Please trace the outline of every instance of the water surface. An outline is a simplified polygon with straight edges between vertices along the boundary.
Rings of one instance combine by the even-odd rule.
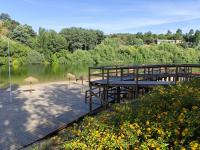
[[[25,84],[24,79],[30,76],[32,76],[38,79],[40,83],[47,82],[58,81],[67,80],[67,79],[66,75],[69,73],[73,74],[78,78],[81,76],[85,76],[83,77],[87,78],[88,70],[88,66],[86,65],[41,65],[37,64],[39,65],[25,65],[17,67],[11,67],[11,79],[12,83],[22,85],[20,84]],[[9,82],[8,71],[8,66],[3,65],[5,66],[0,66],[0,85],[4,83],[8,83]]]

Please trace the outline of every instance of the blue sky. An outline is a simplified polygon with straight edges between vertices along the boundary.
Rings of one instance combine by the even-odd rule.
[[[131,33],[142,32],[146,32],[150,30],[155,33],[166,33],[168,29],[174,32],[177,28],[181,28],[185,33],[191,28],[200,29],[200,0],[0,0],[0,12],[4,12],[9,14],[14,19],[24,24],[28,24],[32,26],[36,32],[40,26],[49,29],[53,29],[59,32],[61,28],[74,26],[79,27],[98,29],[103,31],[108,34],[111,33],[127,32]]]

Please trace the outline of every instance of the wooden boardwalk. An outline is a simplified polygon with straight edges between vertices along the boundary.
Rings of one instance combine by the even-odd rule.
[[[132,99],[137,97],[140,93],[143,94],[149,91],[152,87],[159,86],[167,86],[175,84],[182,81],[188,81],[195,77],[200,77],[200,74],[195,72],[195,68],[200,70],[200,64],[175,64],[173,65],[139,65],[117,66],[112,66],[90,67],[89,70],[89,89],[86,93],[85,102],[89,102],[90,112],[92,112],[93,106],[93,98],[98,98],[101,104],[107,107],[109,101],[113,101],[120,102],[123,98]]]
[[[85,104],[84,97],[84,93],[79,92],[81,87],[76,86],[72,86],[68,89],[66,84],[62,84],[62,83],[43,84],[39,86],[33,85],[34,90],[31,94],[25,90],[30,88],[28,87],[13,87],[12,98],[10,102],[9,96],[9,92],[6,90],[0,90],[0,150],[16,150],[41,138],[71,122],[89,113],[89,108],[87,104]],[[99,105],[95,105],[94,109],[100,106]]]

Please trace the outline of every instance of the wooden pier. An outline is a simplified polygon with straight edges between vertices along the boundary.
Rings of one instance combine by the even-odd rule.
[[[89,90],[85,94],[85,102],[89,104],[90,111],[91,111],[94,103],[94,98],[100,101],[102,106],[107,107],[110,102],[118,102],[118,103],[124,99],[132,99],[137,98],[139,94],[143,94],[149,91],[152,87],[159,86],[166,86],[175,84],[181,81],[188,81],[195,77],[200,77],[200,74],[196,70],[200,71],[200,64],[176,64],[171,65],[139,65],[117,66],[109,66],[93,67],[89,67]]]

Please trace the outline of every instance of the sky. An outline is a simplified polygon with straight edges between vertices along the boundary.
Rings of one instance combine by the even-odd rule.
[[[191,28],[196,29],[200,29],[200,0],[0,0],[0,13],[8,13],[13,19],[18,21],[23,24],[27,24],[32,26],[35,31],[38,31],[38,27],[43,27],[47,29],[53,29],[59,32],[62,28],[71,27],[81,27],[91,29],[98,29],[103,31],[107,34],[114,33],[129,33],[146,32],[151,31],[154,33],[166,33],[168,29],[174,32],[180,27],[184,32],[188,32]]]

